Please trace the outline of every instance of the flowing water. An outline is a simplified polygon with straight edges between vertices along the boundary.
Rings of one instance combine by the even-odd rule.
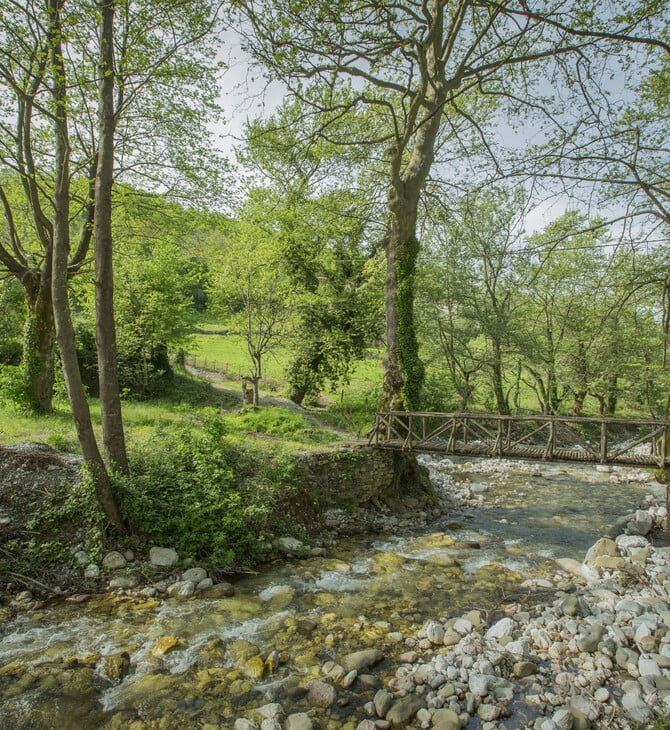
[[[339,704],[314,711],[301,688],[327,660],[361,648],[382,648],[387,658],[374,672],[379,683],[394,673],[393,657],[405,649],[398,636],[412,634],[428,619],[459,614],[473,607],[492,612],[512,596],[518,601],[524,579],[553,571],[553,557],[582,558],[585,550],[622,515],[631,511],[649,490],[648,483],[612,482],[611,475],[581,466],[483,463],[457,466],[434,459],[436,479],[452,491],[467,488],[474,501],[413,534],[368,536],[341,540],[325,557],[271,564],[261,574],[237,579],[235,597],[160,600],[101,596],[79,605],[61,604],[22,614],[0,627],[0,727],[15,730],[81,730],[91,728],[186,728],[232,728],[235,719],[270,701],[279,701],[289,713],[312,709],[318,728],[354,728],[365,715],[362,706],[376,691],[360,681],[338,692]],[[123,680],[115,679],[115,657],[126,651],[130,669]]]

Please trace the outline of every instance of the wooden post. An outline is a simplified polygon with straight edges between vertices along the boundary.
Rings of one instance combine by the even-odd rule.
[[[601,432],[600,455],[600,464],[607,464],[608,437],[607,434],[607,423],[603,420],[601,423]]]
[[[545,459],[552,459],[554,450],[555,443],[556,431],[555,421],[552,418],[549,422],[549,435],[543,457]]]
[[[498,422],[496,442],[494,446],[495,455],[502,458],[503,448],[503,431],[504,423],[502,419],[499,419]]]

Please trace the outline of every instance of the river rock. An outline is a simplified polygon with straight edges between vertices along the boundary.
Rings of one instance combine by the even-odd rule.
[[[97,578],[100,574],[100,567],[96,564],[88,564],[84,571],[84,578]]]
[[[634,519],[627,523],[626,528],[627,535],[642,536],[647,535],[653,529],[653,516],[648,512],[641,510],[637,510]]]
[[[242,670],[249,679],[259,680],[265,675],[266,668],[265,663],[260,655],[258,655],[247,660],[244,664]]]
[[[276,702],[270,702],[256,709],[256,711],[262,718],[277,719],[281,719],[284,715],[284,710],[281,704]]]
[[[634,549],[647,548],[650,544],[648,540],[643,536],[631,535],[621,535],[616,538],[616,543],[620,551],[623,551],[627,553]]]
[[[260,730],[282,730],[282,724],[279,720],[272,718],[267,718],[262,721],[260,726]]]
[[[245,718],[237,718],[234,725],[234,730],[258,730],[257,724]]]
[[[202,592],[208,590],[213,587],[213,580],[210,578],[205,578],[197,583],[195,587],[195,592],[197,593]]]
[[[233,585],[227,582],[222,582],[213,585],[212,587],[206,590],[206,596],[209,598],[220,598],[231,597],[235,595],[235,589]]]
[[[74,553],[74,557],[75,561],[78,566],[83,567],[89,564],[91,560],[90,556],[85,550],[79,550]]]
[[[581,614],[581,606],[578,597],[574,595],[569,595],[561,601],[560,608],[564,615],[567,616],[573,617]]]
[[[366,649],[345,655],[340,662],[343,668],[348,672],[355,670],[359,673],[364,670],[374,666],[383,660],[384,656],[383,651],[376,649]]]
[[[583,561],[588,564],[594,564],[596,558],[605,556],[608,557],[619,557],[619,552],[617,544],[614,540],[607,538],[601,538],[588,550]]]
[[[168,586],[167,591],[168,596],[187,596],[192,595],[195,591],[195,586],[192,581],[178,581]]]
[[[173,567],[178,561],[178,554],[173,548],[152,547],[149,554],[150,562],[157,567]]]
[[[445,633],[444,629],[440,623],[436,621],[429,621],[424,625],[423,631],[426,637],[431,644],[438,645],[443,643]]]
[[[373,701],[375,712],[379,717],[384,718],[391,707],[393,703],[393,695],[386,690],[380,689],[375,695]]]
[[[121,680],[130,672],[130,656],[127,650],[109,655],[105,659],[105,669],[108,677],[112,680]]]
[[[488,694],[490,686],[490,678],[484,675],[472,672],[469,676],[468,683],[469,688],[473,695],[479,697],[483,697]]]
[[[278,538],[275,543],[279,551],[285,554],[290,555],[302,554],[307,551],[306,545],[296,538],[287,536]]]
[[[653,719],[653,711],[637,693],[625,693],[622,698],[621,703],[625,713],[630,719],[637,723],[645,724],[649,722]]]
[[[120,553],[116,551],[110,551],[103,557],[102,564],[103,569],[108,570],[113,570],[125,568],[127,564],[125,557]]]
[[[109,581],[109,589],[113,590],[116,589],[123,589],[125,590],[134,588],[139,585],[139,578],[134,575],[123,575],[119,576],[116,576]]]
[[[425,701],[420,697],[414,694],[409,694],[395,702],[388,712],[385,719],[392,723],[396,727],[402,727],[410,722],[419,710],[425,707]]]
[[[167,635],[160,638],[151,651],[152,655],[156,657],[161,657],[169,652],[178,648],[183,644],[183,641],[172,635]]]
[[[198,567],[194,567],[187,570],[182,573],[181,580],[185,582],[189,581],[196,585],[207,578],[207,572],[202,568]]]
[[[519,661],[514,663],[513,668],[513,672],[515,677],[520,678],[524,678],[532,675],[537,672],[537,666],[535,663],[528,661]]]
[[[583,714],[591,721],[595,721],[600,715],[600,707],[591,699],[583,695],[577,695],[570,698],[569,705],[572,712],[576,711]]]
[[[451,709],[444,708],[436,710],[432,717],[432,726],[433,730],[460,730],[461,726],[459,715]]]
[[[562,730],[572,730],[574,722],[574,717],[570,710],[564,707],[557,710],[552,717],[553,722]]]
[[[288,716],[285,725],[285,730],[313,730],[314,725],[311,719],[307,713],[295,713]]]
[[[661,674],[660,668],[654,656],[648,654],[644,654],[639,657],[638,664],[638,670],[641,677],[656,676]]]
[[[500,715],[500,709],[496,705],[490,704],[481,704],[477,710],[477,714],[483,722],[492,722],[496,720]]]
[[[500,619],[487,630],[485,635],[487,639],[500,639],[504,637],[511,637],[516,627],[516,623],[511,617],[505,617]]]
[[[314,705],[322,707],[327,707],[335,703],[336,699],[336,691],[334,687],[318,679],[315,679],[308,682],[306,686],[309,701]]]

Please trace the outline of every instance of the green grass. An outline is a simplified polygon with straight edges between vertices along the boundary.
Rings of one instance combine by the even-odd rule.
[[[193,337],[193,344],[187,359],[188,363],[196,367],[220,372],[232,377],[238,378],[250,374],[251,370],[250,358],[247,352],[244,337],[240,335],[228,335],[195,333]],[[289,357],[288,351],[279,348],[274,352],[268,355],[263,362],[263,377],[267,380],[272,380],[285,384],[285,372]],[[206,326],[213,332],[219,332],[222,325],[216,326],[210,323]]]

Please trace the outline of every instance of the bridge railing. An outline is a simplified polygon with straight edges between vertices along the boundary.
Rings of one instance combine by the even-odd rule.
[[[565,417],[544,415],[520,416],[473,413],[446,413],[389,411],[377,413],[369,439],[370,444],[382,448],[479,456],[509,457],[608,464],[618,464],[665,467],[670,465],[670,420]]]

